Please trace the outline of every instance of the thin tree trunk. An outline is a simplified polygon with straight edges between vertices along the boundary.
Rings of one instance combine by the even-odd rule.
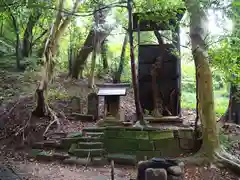
[[[16,67],[19,71],[21,69],[20,64],[21,58],[22,60],[21,48],[20,33],[20,29],[19,31],[17,20],[12,13],[11,11],[10,13],[12,20],[16,36],[16,43],[15,47],[16,57]]]
[[[15,48],[16,58],[16,66],[18,70],[21,69],[20,64],[21,59],[22,57],[20,47],[21,49],[20,35],[20,31],[18,25],[17,19],[16,18],[13,14],[12,10],[11,9],[8,5],[8,4],[5,3],[5,1],[3,1],[4,4],[7,8],[10,14],[12,21],[16,36],[16,44]]]
[[[215,151],[220,147],[218,133],[216,122],[214,104],[214,100],[212,84],[212,75],[208,60],[206,44],[205,43],[205,39],[207,35],[207,19],[206,15],[204,11],[201,7],[200,4],[197,0],[186,0],[186,6],[190,15],[190,34],[192,46],[192,52],[195,64],[196,71],[198,79],[197,85],[198,89],[199,107],[199,117],[202,123],[203,145],[202,143],[201,152],[207,157],[210,162],[214,160]]]
[[[41,15],[40,10],[37,9],[36,12],[32,12],[29,18],[26,29],[25,29],[23,41],[22,53],[23,57],[29,57],[32,51],[32,46],[33,36],[33,32],[32,32],[35,25],[38,21]]]
[[[226,112],[221,118],[221,120],[225,120],[223,121],[233,123],[240,124],[240,90],[238,86],[234,84],[231,84],[230,91],[229,100],[229,104]]]
[[[93,88],[95,83],[94,80],[95,72],[96,60],[97,50],[95,47],[92,53],[92,57],[91,68],[89,77],[89,81],[88,84],[89,88]]]
[[[107,55],[108,47],[107,43],[107,39],[106,39],[102,42],[101,47],[101,59],[103,64],[103,68],[104,72],[107,72],[109,69]]]
[[[136,73],[136,69],[134,53],[133,37],[132,22],[132,0],[128,0],[129,22],[128,26],[129,34],[130,53],[131,65],[132,79],[132,83],[134,92],[134,96],[136,109],[137,119],[140,123],[142,125],[146,125],[146,124],[143,118],[143,113],[142,108],[140,103],[139,92],[137,80]]]
[[[120,83],[121,79],[121,76],[123,71],[125,59],[125,53],[128,40],[128,35],[126,32],[123,43],[122,48],[120,59],[120,60],[117,72],[116,71],[115,76],[113,80],[114,83]]]

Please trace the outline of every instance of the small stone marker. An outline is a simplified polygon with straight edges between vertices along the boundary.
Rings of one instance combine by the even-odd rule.
[[[89,115],[93,115],[95,120],[98,119],[98,106],[99,102],[98,99],[98,95],[95,93],[90,93],[88,96],[88,110],[87,114]]]
[[[148,168],[147,170],[146,168],[145,175],[145,180],[167,180],[167,171],[164,169],[158,169]]]
[[[81,111],[81,101],[80,97],[74,96],[71,98],[72,111],[76,113],[82,112]]]

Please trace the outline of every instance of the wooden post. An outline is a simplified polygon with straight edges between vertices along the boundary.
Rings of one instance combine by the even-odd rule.
[[[132,82],[134,93],[135,104],[136,108],[137,120],[140,120],[140,123],[144,123],[143,119],[143,115],[142,108],[140,102],[138,84],[137,82],[136,69],[134,54],[133,35],[133,31],[132,22],[133,24],[132,15],[132,8],[133,2],[132,0],[128,0],[127,3],[129,19],[128,27],[129,35],[130,52],[131,66],[132,78]]]
[[[114,160],[111,160],[111,180],[114,180]]]

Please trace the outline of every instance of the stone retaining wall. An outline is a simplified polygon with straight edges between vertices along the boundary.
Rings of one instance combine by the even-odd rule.
[[[176,157],[184,153],[191,152],[193,148],[194,143],[193,136],[193,129],[171,130],[161,130],[153,128],[146,128],[142,129],[138,128],[109,127],[104,130],[104,146],[107,153],[119,153],[123,154],[136,155],[138,160],[143,160],[146,155],[148,159],[149,158],[156,157],[165,157],[163,158],[172,157]]]

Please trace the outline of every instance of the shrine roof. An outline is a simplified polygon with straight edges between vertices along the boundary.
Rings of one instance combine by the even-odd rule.
[[[126,87],[101,87],[103,88],[99,88],[99,90],[97,94],[99,96],[125,96],[126,94]]]

